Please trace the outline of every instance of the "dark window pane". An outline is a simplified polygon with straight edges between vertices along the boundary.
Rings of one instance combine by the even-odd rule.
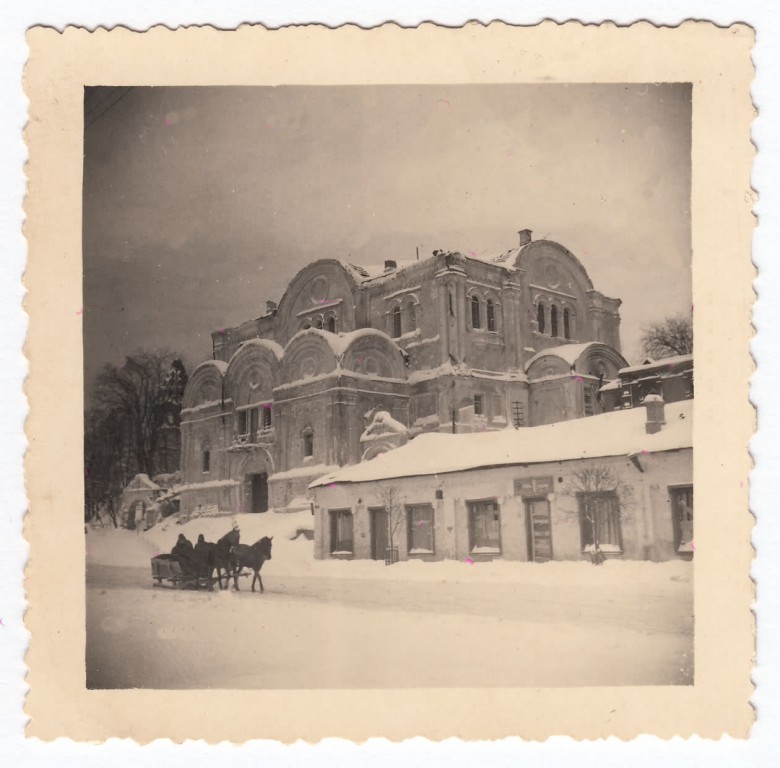
[[[537,317],[538,333],[545,333],[545,309],[543,304],[539,304],[537,307]]]
[[[401,320],[401,310],[399,306],[395,306],[392,311],[392,335],[395,339],[402,335]]]
[[[330,511],[331,553],[353,553],[353,518],[352,513],[348,510]]]
[[[471,551],[477,553],[500,553],[500,513],[497,501],[482,501],[478,502],[469,502],[469,514]]]
[[[471,315],[472,327],[476,329],[481,327],[480,306],[480,299],[476,296],[471,296]]]
[[[433,508],[429,505],[415,505],[407,508],[408,534],[408,542],[409,554],[422,554],[434,552],[434,541]]]
[[[619,507],[617,496],[614,492],[600,492],[598,493],[582,493],[578,495],[582,543],[584,549],[594,548],[597,543],[600,549],[622,550],[622,542]]]

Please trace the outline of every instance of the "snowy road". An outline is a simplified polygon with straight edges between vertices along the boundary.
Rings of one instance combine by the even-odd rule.
[[[148,568],[89,564],[87,574],[87,678],[89,687],[222,688],[306,688],[688,684],[693,678],[693,624],[690,585],[664,581],[661,588],[595,589],[589,584],[457,583],[446,581],[377,581],[265,573],[266,594],[253,594],[242,584],[242,593],[178,591],[152,587]]]

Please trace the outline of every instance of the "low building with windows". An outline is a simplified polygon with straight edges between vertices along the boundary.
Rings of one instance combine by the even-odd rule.
[[[374,459],[326,475],[309,485],[315,502],[315,557],[386,559],[394,547],[400,559],[504,559],[525,561],[572,560],[590,556],[596,547],[608,557],[660,560],[691,556],[693,549],[692,399],[666,404],[659,395],[648,395],[643,406],[563,422],[484,434],[425,434]]]
[[[518,246],[491,258],[440,251],[418,260],[363,267],[327,257],[305,267],[292,279],[279,303],[268,302],[265,314],[238,326],[213,332],[213,358],[196,367],[187,383],[181,416],[183,490],[180,498],[184,511],[207,505],[230,511],[294,510],[308,506],[307,487],[312,480],[334,469],[355,464],[424,433],[475,433],[552,423],[602,412],[599,389],[627,365],[619,350],[619,301],[597,291],[580,261],[562,245],[546,239],[534,240],[529,230],[520,231]]]
[[[616,379],[605,384],[600,389],[602,404],[605,411],[635,407],[642,404],[647,395],[660,395],[667,403],[687,399],[692,399],[694,395],[693,354],[686,354],[655,360],[647,359],[640,365],[621,368]]]

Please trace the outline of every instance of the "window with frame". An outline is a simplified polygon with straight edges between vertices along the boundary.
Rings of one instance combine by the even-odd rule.
[[[409,300],[405,308],[407,328],[407,332],[414,332],[417,328],[417,307],[414,301]]]
[[[336,333],[336,320],[335,316],[330,316],[327,320],[327,331],[331,333]]]
[[[474,414],[478,416],[484,415],[484,398],[482,394],[474,394],[473,398]]]
[[[434,510],[430,504],[408,505],[407,509],[408,555],[434,554]]]
[[[469,533],[470,551],[474,554],[501,554],[500,509],[496,499],[472,501],[467,502],[469,517]]]
[[[244,436],[248,434],[248,424],[247,411],[243,410],[242,411],[238,411],[236,415],[237,419],[237,434],[240,436]]]
[[[391,311],[391,330],[393,338],[399,338],[402,334],[402,325],[401,308],[397,304]]]
[[[471,322],[472,328],[477,329],[481,328],[481,324],[480,301],[478,296],[475,295],[470,298],[471,318]]]
[[[351,510],[329,510],[330,524],[330,553],[333,555],[352,555],[354,550],[353,517]]]
[[[496,332],[496,322],[495,305],[492,299],[488,299],[486,303],[486,320],[487,330],[490,332]]]
[[[550,332],[552,337],[558,337],[558,310],[556,306],[552,306],[550,312]]]
[[[545,333],[545,306],[540,302],[537,306],[537,324],[538,332],[541,334]]]
[[[678,552],[693,552],[693,486],[669,487],[670,501],[671,499],[675,539],[675,546]]]
[[[303,454],[304,458],[308,458],[313,457],[314,451],[314,441],[313,430],[310,428],[305,428],[302,434],[303,438]]]
[[[563,313],[563,320],[564,338],[568,340],[571,339],[571,326],[570,311],[568,308],[564,308]]]
[[[202,469],[203,473],[210,473],[210,447],[204,447],[202,454]]]
[[[267,403],[262,406],[261,413],[261,428],[264,430],[269,429],[272,425],[272,407],[270,403]]]
[[[602,552],[609,552],[618,553],[622,552],[622,538],[619,501],[617,495],[613,490],[604,492],[583,492],[577,494],[579,511],[582,547],[583,551],[592,551],[598,547]]]

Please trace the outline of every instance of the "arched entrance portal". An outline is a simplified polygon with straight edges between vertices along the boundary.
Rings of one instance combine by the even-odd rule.
[[[273,470],[268,456],[262,451],[247,458],[240,470],[240,476],[243,481],[243,509],[250,513],[262,513],[268,511],[269,505],[268,479]]]

